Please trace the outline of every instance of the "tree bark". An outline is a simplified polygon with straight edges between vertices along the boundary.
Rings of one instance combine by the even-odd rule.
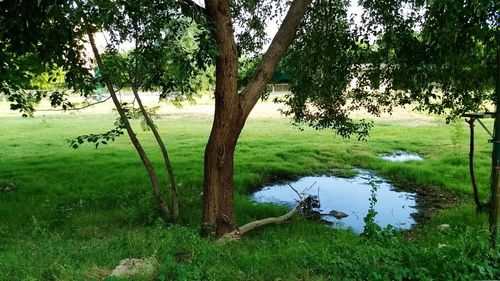
[[[469,124],[470,131],[470,135],[469,156],[469,169],[471,180],[472,187],[473,191],[473,198],[476,205],[476,211],[480,212],[484,211],[485,207],[482,203],[479,197],[479,193],[475,176],[474,165],[474,153],[475,145],[474,138],[475,140],[474,132],[474,128],[475,118],[473,117],[469,117],[471,118],[465,121]]]
[[[160,214],[162,218],[165,222],[171,222],[171,214],[167,203],[162,194],[156,173],[145,151],[136,136],[129,122],[125,112],[116,94],[112,85],[107,78],[103,75],[106,84],[116,108],[124,124],[130,139],[139,155],[147,172],[151,182],[153,193],[157,201]],[[92,34],[88,28],[87,33],[91,47],[97,63],[104,75],[106,73],[99,53]]]
[[[207,12],[214,26],[214,34],[219,51],[216,64],[215,115],[211,133],[205,151],[203,213],[203,221],[202,234],[221,236],[236,230],[233,191],[234,153],[238,138],[248,116],[263,92],[281,58],[294,39],[297,30],[311,0],[294,0],[277,34],[271,44],[253,78],[240,95],[237,89],[238,57],[229,2],[228,0],[206,0],[205,3]]]
[[[236,227],[234,208],[233,187],[234,159],[234,154],[237,140],[240,130],[229,127],[231,123],[219,117],[215,119],[214,126],[205,151],[204,182],[203,213],[203,225],[202,234],[213,236],[220,236],[226,233],[232,232]]]
[[[498,220],[500,209],[500,32],[497,28],[496,34],[497,46],[497,51],[496,58],[497,62],[496,93],[496,108],[494,128],[493,142],[491,187],[490,194],[491,192],[490,203],[489,217],[490,231],[490,241],[493,248],[496,247],[498,231]]]
[[[210,136],[205,151],[203,213],[203,223],[202,234],[209,235],[220,235],[233,231],[235,227],[234,200],[233,195],[233,162],[236,143],[241,129],[239,125],[239,98],[237,90],[238,57],[231,16],[230,7],[228,1],[207,0],[206,7],[216,29],[214,33],[220,54],[216,59],[216,74],[215,107],[214,119]]]

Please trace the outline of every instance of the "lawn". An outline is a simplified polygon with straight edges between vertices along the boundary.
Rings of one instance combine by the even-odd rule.
[[[123,258],[150,258],[158,264],[158,269],[153,276],[142,276],[135,279],[173,280],[443,280],[500,279],[499,252],[488,248],[487,215],[476,213],[472,204],[468,164],[468,132],[465,124],[446,125],[442,118],[428,117],[418,120],[391,118],[375,119],[375,126],[367,142],[340,138],[327,131],[298,130],[286,119],[274,116],[255,116],[248,121],[237,147],[235,170],[236,202],[238,225],[259,218],[284,214],[284,207],[256,204],[250,201],[249,194],[266,183],[317,173],[335,173],[352,174],[352,167],[368,168],[391,180],[401,189],[416,190],[422,195],[419,203],[425,215],[420,218],[420,224],[411,231],[402,233],[383,232],[372,237],[361,237],[348,230],[334,229],[318,223],[295,218],[289,223],[261,228],[250,233],[241,240],[223,245],[212,240],[199,237],[201,210],[204,148],[211,126],[211,117],[206,114],[165,114],[156,122],[170,152],[181,198],[181,219],[176,225],[164,225],[156,215],[147,175],[133,147],[126,136],[97,149],[91,145],[84,145],[78,149],[69,148],[67,140],[83,134],[102,132],[112,128],[115,116],[111,114],[68,114],[41,114],[31,120],[11,115],[0,117],[0,184],[14,183],[15,187],[12,191],[0,191],[0,280],[103,280]],[[486,134],[478,129],[476,170],[482,198],[486,199],[489,179],[490,149]],[[401,150],[420,153],[426,160],[421,162],[394,163],[381,160],[377,154]],[[150,132],[138,130],[138,134],[155,163],[161,164],[161,157]],[[445,223],[450,225],[449,230],[439,230],[437,226]],[[166,175],[159,171],[165,184]]]

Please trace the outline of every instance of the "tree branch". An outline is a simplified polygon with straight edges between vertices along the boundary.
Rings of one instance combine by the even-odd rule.
[[[236,42],[234,36],[234,31],[231,12],[229,2],[228,0],[206,0],[205,3],[207,10],[215,28],[213,34],[216,40],[219,52],[216,61],[216,78],[217,76],[215,96],[216,100],[220,98],[229,99],[233,100],[234,97],[237,97],[237,91],[238,57]]]
[[[256,228],[267,225],[272,224],[279,224],[289,219],[300,210],[300,208],[303,203],[309,196],[309,191],[315,186],[316,182],[315,181],[312,185],[302,191],[299,195],[299,201],[295,207],[284,215],[277,217],[271,217],[263,219],[250,222],[240,227],[236,230],[221,238],[223,243],[238,239],[243,235],[248,232]],[[297,189],[291,188],[295,191]]]
[[[295,38],[298,29],[311,0],[294,0],[291,5],[285,18],[266,53],[263,58],[263,59],[250,82],[241,93],[242,98],[241,102],[241,106],[243,109],[245,119],[258,101],[265,89],[282,57]]]
[[[299,196],[300,199],[301,195],[291,184],[290,184],[287,185]]]
[[[81,106],[82,107],[73,107],[66,109],[36,109],[36,111],[48,112],[49,111],[53,112],[58,111],[74,111],[81,110],[86,108],[91,107],[95,105],[103,103],[107,101],[112,97],[110,96],[105,99],[101,101],[99,101]]]

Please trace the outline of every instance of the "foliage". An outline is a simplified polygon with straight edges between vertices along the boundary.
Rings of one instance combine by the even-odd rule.
[[[33,105],[24,103],[38,100],[40,96],[22,92],[30,87],[30,80],[37,86],[42,86],[38,78],[32,81],[34,77],[46,76],[46,74],[65,73],[65,86],[87,97],[93,94],[96,84],[106,77],[113,77],[118,84],[124,84],[117,75],[117,70],[134,74],[144,90],[161,89],[163,99],[169,97],[178,102],[195,94],[202,86],[206,86],[206,79],[201,76],[216,52],[209,31],[202,26],[182,15],[179,3],[172,1],[157,1],[145,4],[141,1],[118,2],[105,0],[73,3],[39,1],[34,5],[25,1],[10,0],[0,2],[0,41],[5,42],[0,49],[0,57],[3,62],[0,66],[0,77],[1,93],[6,94],[14,103],[14,108],[31,115],[34,109]],[[114,64],[113,74],[104,72],[102,77],[93,77],[93,66],[89,66],[84,47],[86,40],[87,32],[105,32],[110,37],[108,49],[110,54],[117,53],[119,45],[125,42],[135,42],[135,50],[121,60],[107,61]],[[60,98],[53,100],[64,99],[59,90],[50,95],[60,94]],[[62,104],[52,104],[57,107]]]
[[[137,89],[147,91],[161,89],[161,98],[170,98],[177,103],[185,99],[189,99],[200,90],[203,80],[202,76],[215,52],[208,31],[200,25],[183,16],[172,1],[161,1],[145,5],[140,1],[132,1],[122,6],[111,3],[103,3],[102,12],[106,11],[111,12],[114,16],[107,19],[100,28],[107,31],[110,35],[111,41],[108,54],[104,56],[104,62],[108,77],[114,82],[119,85],[126,82]],[[134,49],[126,54],[119,54],[117,48],[122,42],[134,41]],[[91,17],[92,13],[86,17]]]
[[[317,129],[331,128],[343,137],[348,137],[353,133],[360,139],[366,138],[372,125],[367,120],[354,121],[349,117],[351,112],[361,107],[366,107],[370,112],[378,113],[378,108],[371,98],[365,95],[366,91],[349,91],[350,83],[357,69],[355,64],[359,58],[359,50],[349,28],[349,22],[347,16],[348,2],[339,0],[317,0],[308,11],[299,32],[298,38],[289,51],[284,62],[285,72],[291,75],[291,93],[283,99],[278,99],[277,102],[284,102],[289,108],[283,112],[288,116],[292,116],[295,123],[305,123]]]
[[[465,127],[465,122],[460,118],[452,118],[450,122],[452,129],[451,127],[452,132],[450,140],[452,145],[459,149],[466,143],[467,135],[467,133]]]
[[[289,83],[291,79],[289,75],[285,70],[282,61],[278,66],[274,74],[272,79],[272,83]]]
[[[304,123],[318,129],[331,128],[345,138],[355,134],[358,138],[365,139],[372,125],[365,120],[353,121],[349,113],[362,107],[376,115],[395,106],[418,102],[420,110],[457,116],[464,112],[484,109],[484,102],[490,100],[494,81],[495,23],[495,6],[493,1],[378,1],[364,0],[360,2],[365,10],[361,24],[356,24],[347,17],[348,0],[314,0],[297,35],[298,39],[288,53],[284,66],[293,79],[291,87],[293,94],[281,100],[289,107],[283,112],[299,124]],[[62,2],[53,5],[40,0],[36,6],[13,0],[2,2],[1,17],[3,29],[0,38],[6,42],[0,55],[4,63],[1,69],[2,91],[9,96],[24,86],[16,77],[24,77],[13,72],[17,68],[27,73],[30,66],[17,67],[14,58],[30,53],[41,63],[32,65],[58,65],[67,73],[66,80],[68,86],[85,93],[91,91],[95,82],[80,55],[86,28],[109,32],[111,44],[110,53],[116,52],[119,44],[128,41],[136,41],[135,64],[147,69],[148,78],[144,77],[144,89],[162,88],[162,97],[168,97],[177,102],[190,96],[206,79],[193,78],[206,68],[217,54],[209,20],[174,1],[158,1],[146,4],[140,1],[121,2],[102,0],[73,5]],[[287,1],[231,1],[231,9],[237,29],[236,34],[240,57],[255,57],[265,42],[265,27],[269,21],[278,20],[278,15],[286,9]],[[243,58],[239,83],[244,84],[254,66],[248,65]],[[21,105],[17,109],[28,111],[32,108]],[[16,98],[18,104],[32,99]]]
[[[60,89],[64,88],[64,73],[61,68],[56,68],[42,73],[32,78],[29,83],[29,89],[37,89],[46,90],[55,89]]]
[[[85,142],[94,143],[97,149],[100,143],[106,145],[110,141],[115,141],[115,139],[124,134],[123,130],[126,128],[122,119],[118,118],[115,123],[116,127],[113,129],[106,132],[97,134],[81,135],[74,139],[69,139],[67,140],[72,148],[76,149]]]
[[[253,76],[262,59],[261,56],[258,56],[253,58],[249,57],[240,57],[239,61],[238,80],[238,90],[243,90],[245,86],[249,83]]]
[[[140,121],[140,126],[143,131],[149,131],[152,129],[148,126],[147,121],[139,108],[134,107],[133,103],[131,106],[125,105],[124,104],[124,108],[126,111],[128,116],[132,119],[139,119]],[[150,108],[145,107],[145,112],[146,110],[147,114],[151,120],[158,119],[161,117],[158,111],[160,108],[160,106],[154,106],[152,107],[148,107]]]
[[[48,98],[51,105],[55,107],[60,106],[65,110],[69,108],[73,107],[73,105],[67,98],[67,94],[65,91],[55,90],[51,91],[33,90],[29,90],[19,89],[13,92],[9,92],[8,99],[10,102],[14,102],[10,106],[10,110],[19,110],[22,114],[23,117],[32,117],[35,111],[35,106],[37,106],[43,99]]]
[[[18,110],[23,113],[23,116],[32,116],[35,110],[35,106],[44,98],[49,98],[50,102],[52,106],[61,106],[65,109],[71,107],[71,103],[67,101],[65,92],[61,90],[64,78],[64,74],[61,68],[50,67],[43,64],[37,56],[32,53],[28,53],[17,56],[12,54],[8,55],[0,49],[0,54],[5,60],[0,67],[0,94],[7,95],[8,100],[12,102],[11,107],[12,110]]]
[[[369,207],[367,215],[363,219],[365,223],[364,230],[362,234],[364,236],[368,237],[372,237],[381,231],[381,227],[376,224],[375,219],[377,213],[375,210],[375,206],[377,202],[377,195],[376,195],[378,187],[376,183],[372,181],[370,182],[371,188],[371,196],[369,200]]]
[[[287,105],[286,114],[299,124],[306,124],[318,129],[331,128],[344,137],[354,134],[361,138],[366,137],[371,126],[369,122],[351,120],[351,111],[362,109],[376,115],[386,111],[392,111],[393,106],[403,106],[416,103],[419,110],[448,115],[447,121],[467,111],[484,111],[491,102],[494,86],[496,44],[495,33],[495,14],[498,10],[493,1],[359,1],[364,10],[359,24],[347,17],[348,0],[318,0],[309,8],[296,41],[287,54],[284,61],[285,71],[291,75],[291,94],[277,101]]]
[[[238,83],[238,90],[241,91],[248,85],[260,64],[262,59],[262,55],[258,55],[254,57],[240,57],[239,61],[238,80],[237,85]],[[261,100],[265,100],[268,98],[271,91],[271,88],[268,86],[263,94],[262,92]]]
[[[4,63],[0,64],[0,76],[1,92],[9,96],[18,91],[29,87],[29,81],[35,76],[58,69],[64,71],[66,85],[73,90],[87,95],[92,91],[94,82],[85,65],[85,58],[81,55],[84,49],[83,42],[81,38],[84,33],[82,30],[80,13],[69,13],[74,7],[67,2],[55,2],[39,1],[35,4],[28,1],[1,1],[0,6],[0,40],[3,44],[0,49],[0,60]]]
[[[235,30],[238,48],[240,57],[249,56],[253,57],[257,54],[261,53],[264,46],[268,41],[266,31],[265,29],[269,21],[274,21],[279,22],[279,15],[283,15],[285,13],[289,3],[286,1],[252,0],[253,1],[239,0],[230,0],[232,16],[234,21],[234,25],[240,27]]]
[[[366,38],[375,32],[379,35],[368,55],[370,64],[367,70],[362,76],[366,81],[377,82],[384,86],[383,93],[391,98],[391,103],[403,105],[416,101],[420,105],[417,109],[439,114],[448,114],[451,118],[468,111],[477,112],[485,109],[486,104],[493,101],[496,67],[496,49],[499,42],[495,38],[498,8],[494,1],[392,1],[382,2],[366,0],[361,2],[366,11],[363,18],[366,25],[360,33]]]

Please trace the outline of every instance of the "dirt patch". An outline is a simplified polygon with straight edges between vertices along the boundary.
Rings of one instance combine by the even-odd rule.
[[[416,199],[417,207],[419,211],[414,214],[414,218],[417,223],[417,227],[428,222],[435,214],[441,210],[455,207],[467,201],[467,197],[462,193],[429,185],[420,185],[413,183],[402,181],[393,181],[392,181],[394,185],[398,190],[415,193],[417,194]]]
[[[123,259],[115,269],[111,272],[110,277],[128,277],[132,276],[139,275],[144,278],[153,276],[156,271],[157,263],[152,259]]]

